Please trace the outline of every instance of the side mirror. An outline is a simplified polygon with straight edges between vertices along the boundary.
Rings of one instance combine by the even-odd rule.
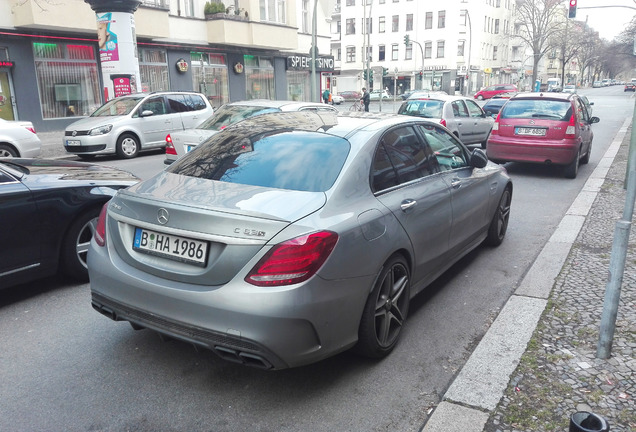
[[[592,124],[600,122],[600,118],[598,117],[591,117],[589,121],[589,124]]]
[[[141,117],[146,117],[154,115],[153,111],[149,110],[145,110],[141,112]]]
[[[483,168],[487,165],[488,161],[488,158],[484,151],[480,149],[474,149],[471,155],[470,160],[470,165],[475,168]]]

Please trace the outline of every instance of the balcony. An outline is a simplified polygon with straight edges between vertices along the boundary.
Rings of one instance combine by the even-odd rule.
[[[294,27],[257,21],[250,21],[242,16],[228,15],[211,18],[206,21],[207,33],[207,42],[214,44],[222,44],[240,46],[247,46],[266,49],[289,50],[293,50],[297,49],[298,43],[298,38],[297,31]]]

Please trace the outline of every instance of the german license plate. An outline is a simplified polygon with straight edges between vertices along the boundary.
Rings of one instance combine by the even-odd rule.
[[[66,140],[66,145],[69,146],[79,146],[81,145],[81,141],[77,140]]]
[[[541,136],[545,136],[546,134],[546,129],[544,128],[533,128],[517,127],[515,133],[518,135],[524,135]]]
[[[133,249],[142,252],[200,266],[204,266],[206,262],[208,243],[206,242],[174,235],[161,233],[136,227],[133,242]]]

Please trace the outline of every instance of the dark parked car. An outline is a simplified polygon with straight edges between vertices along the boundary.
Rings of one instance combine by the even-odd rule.
[[[54,274],[60,269],[70,276],[84,281],[88,279],[86,255],[101,208],[117,190],[130,186],[139,180],[131,174],[114,168],[78,162],[36,159],[0,158],[0,219],[2,226],[0,233],[0,286],[4,288]]]
[[[599,117],[590,117],[584,103],[578,95],[573,93],[523,93],[508,100],[499,113],[487,144],[487,152],[490,159],[499,163],[509,161],[556,164],[564,166],[566,178],[576,178],[580,163],[585,164],[589,162],[592,148],[593,134],[591,125],[599,121]]]
[[[516,92],[507,92],[505,93],[501,93],[494,96],[490,99],[486,101],[482,108],[487,114],[495,118],[506,101],[517,94]]]
[[[315,362],[355,346],[360,354],[377,358],[387,356],[395,346],[408,313],[410,299],[456,262],[483,242],[495,246],[504,241],[509,215],[513,185],[504,168],[489,162],[481,148],[472,152],[437,122],[406,116],[349,112],[344,113],[286,112],[260,115],[229,126],[154,177],[118,193],[104,208],[88,257],[93,308],[111,319],[130,322],[135,329],[147,328],[212,350],[225,359],[264,369],[293,367]],[[104,351],[112,350],[104,339],[99,342]]]

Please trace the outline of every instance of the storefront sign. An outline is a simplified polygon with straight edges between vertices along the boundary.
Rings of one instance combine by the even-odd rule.
[[[189,66],[187,61],[183,58],[179,58],[176,63],[176,67],[179,72],[183,73],[187,72]]]
[[[13,61],[5,60],[0,60],[0,67],[6,67],[10,68],[14,67],[15,63]]]
[[[296,56],[291,56],[287,57],[287,70],[304,70],[308,71],[311,70],[312,62],[312,58],[309,56],[302,56],[298,55]],[[321,72],[330,71],[334,71],[334,64],[335,64],[333,56],[323,56],[316,58],[315,66],[315,70]]]

